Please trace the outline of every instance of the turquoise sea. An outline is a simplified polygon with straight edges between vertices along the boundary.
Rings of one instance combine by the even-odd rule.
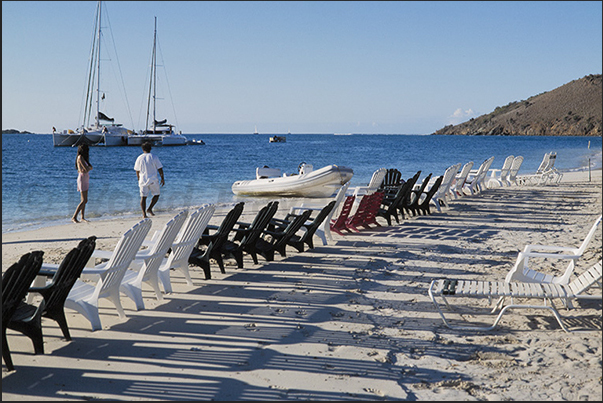
[[[312,164],[315,169],[331,164],[347,166],[355,170],[351,185],[366,185],[375,170],[381,167],[400,169],[404,177],[411,177],[418,169],[423,172],[421,178],[428,174],[440,175],[452,164],[474,161],[477,168],[489,156],[495,156],[492,168],[500,168],[507,155],[521,155],[525,158],[519,174],[535,172],[545,152],[557,151],[556,167],[562,170],[588,169],[589,160],[593,168],[601,168],[602,137],[471,136],[287,134],[286,143],[269,143],[269,134],[186,134],[188,139],[202,139],[207,144],[175,147],[155,147],[153,151],[163,163],[166,181],[160,200],[155,210],[159,212],[209,203],[229,204],[242,199],[231,192],[231,184],[237,180],[254,178],[256,166],[267,165],[292,174],[301,162]],[[76,188],[77,171],[74,166],[76,147],[54,147],[50,134],[2,134],[2,232],[32,229],[42,226],[68,223],[80,198]],[[85,214],[89,219],[122,215],[139,215],[139,197],[134,162],[142,150],[138,147],[91,147],[90,162],[94,167],[90,179],[89,201]]]

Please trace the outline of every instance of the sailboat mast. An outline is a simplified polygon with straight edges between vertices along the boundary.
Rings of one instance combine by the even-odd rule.
[[[157,19],[155,16],[154,23],[154,38],[152,59],[153,65],[153,129],[156,133],[156,45]]]
[[[96,126],[98,129],[99,125],[100,97],[100,72],[101,40],[101,27],[102,5],[102,1],[99,1],[98,11],[98,20],[97,43],[97,74],[96,105]]]

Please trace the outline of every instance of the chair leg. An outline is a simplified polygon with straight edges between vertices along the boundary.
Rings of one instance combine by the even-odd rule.
[[[58,323],[66,340],[71,342],[71,338],[63,307],[52,311],[46,311],[43,316],[54,320]]]
[[[12,360],[10,351],[8,346],[6,334],[6,327],[3,326],[2,333],[2,355],[8,371],[12,371],[14,370],[14,366]]]

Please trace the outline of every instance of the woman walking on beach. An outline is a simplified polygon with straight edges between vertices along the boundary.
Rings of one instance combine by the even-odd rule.
[[[86,144],[79,145],[75,163],[75,166],[78,171],[77,185],[77,189],[81,194],[81,200],[77,207],[71,220],[75,223],[79,223],[77,217],[79,212],[81,212],[81,220],[87,222],[85,218],[85,207],[88,200],[89,178],[89,171],[93,169],[93,168],[89,161],[89,146]]]

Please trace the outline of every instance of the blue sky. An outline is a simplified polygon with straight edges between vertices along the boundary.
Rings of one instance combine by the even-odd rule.
[[[512,102],[529,98],[590,74],[602,74],[602,2],[553,1],[519,2],[286,2],[104,1],[107,18],[103,24],[106,50],[115,47],[117,56],[108,55],[103,65],[103,89],[107,96],[104,111],[128,128],[143,129],[154,19],[157,15],[161,67],[158,71],[162,100],[158,101],[158,118],[166,117],[185,133],[252,133],[256,126],[260,133],[348,133],[429,134],[448,124],[459,123]],[[60,130],[79,126],[96,5],[88,1],[2,1],[2,127],[49,134],[54,126]]]

